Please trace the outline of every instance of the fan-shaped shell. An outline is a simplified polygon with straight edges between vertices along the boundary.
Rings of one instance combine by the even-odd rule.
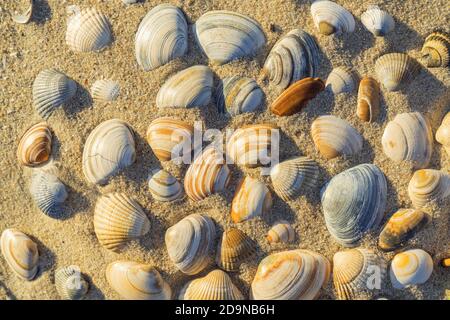
[[[433,270],[433,262],[431,257],[428,253],[421,249],[414,249],[405,251],[396,255],[391,262],[390,275],[391,282],[394,288],[401,289],[411,286],[425,283],[431,275]]]
[[[14,229],[7,229],[3,231],[0,240],[1,251],[7,263],[13,272],[22,279],[30,281],[35,277],[38,271],[38,263],[39,255],[36,243],[25,234],[18,230]]]
[[[308,250],[292,250],[272,254],[263,259],[259,265],[255,276],[251,286],[251,295],[254,300],[312,300],[319,296],[321,288],[326,286],[330,277],[331,269],[329,261],[321,255]]]
[[[429,35],[427,37],[422,48],[422,59],[424,60],[427,67],[446,67],[449,65],[450,57],[450,35],[444,32],[438,32],[433,32]]]
[[[242,262],[251,257],[256,251],[255,243],[243,232],[240,230],[235,228],[231,228],[224,231],[220,242],[218,246],[216,258],[217,265],[221,268],[227,271],[238,271],[240,266]]]
[[[422,169],[414,172],[408,186],[408,194],[415,208],[421,208],[433,201],[441,201],[449,197],[450,197],[450,175],[441,171],[432,169]]]
[[[316,1],[312,3],[311,8],[311,13],[316,27],[322,35],[326,35],[346,33],[350,33],[354,31],[355,27],[355,22],[352,14],[344,8],[336,3],[329,1],[324,0],[322,1]]]
[[[80,300],[84,298],[88,291],[89,285],[80,270],[77,266],[69,266],[58,269],[55,273],[55,286],[60,296],[63,300]]]
[[[342,172],[331,179],[329,183],[322,188],[321,195],[322,206],[325,218],[326,225],[328,230],[335,240],[346,247],[355,247],[363,235],[370,230],[376,228],[382,220],[386,204],[387,192],[387,186],[385,177],[382,171],[376,166],[372,164],[362,164]]]
[[[97,237],[102,246],[113,251],[119,251],[130,241],[141,237],[148,233],[150,229],[150,221],[138,203],[133,199],[122,193],[110,193],[99,197],[96,203],[94,215],[94,229]]]
[[[161,169],[154,169],[150,175],[148,183],[150,191],[154,199],[158,201],[167,202],[173,201],[179,199],[183,196],[183,189],[181,185],[176,178],[166,171]]]
[[[170,300],[172,295],[172,291],[169,285],[161,276],[159,272],[152,266],[147,264],[143,264],[131,261],[116,261],[108,264],[106,271],[106,277],[109,284],[123,299],[130,300]]]
[[[448,155],[450,156],[450,112],[448,112],[444,118],[441,125],[440,126],[436,132],[436,141],[443,145]]]
[[[276,222],[269,231],[266,237],[269,243],[289,243],[294,241],[295,239],[295,231],[292,226],[288,222],[284,220],[279,220],[281,221]]]
[[[337,157],[341,155],[348,156],[355,154],[361,151],[363,144],[362,136],[346,121],[331,115],[319,116],[312,124],[311,129],[311,134],[315,145],[318,150],[325,158],[330,159]]]
[[[371,5],[361,16],[361,21],[364,26],[373,34],[378,37],[379,36],[383,37],[393,30],[395,27],[395,22],[392,16],[385,11],[381,10],[377,5]]]
[[[218,88],[216,100],[217,100],[217,105],[220,113],[227,113],[233,116],[243,113],[252,112],[254,111],[262,104],[264,95],[262,90],[258,85],[255,80],[249,78],[237,76],[231,76],[233,77],[228,77],[222,80]]]
[[[17,150],[17,156],[20,164],[25,166],[34,167],[42,164],[46,162],[50,159],[51,154],[52,140],[52,134],[49,127],[46,123],[42,122],[35,125],[28,129],[21,138]]]
[[[22,24],[26,24],[32,19],[34,3],[34,0],[28,0],[28,6],[26,10],[23,13],[19,14],[12,14],[11,16],[14,22]]]
[[[84,147],[82,160],[83,166],[83,172],[86,178],[90,183],[97,184],[103,184],[113,175],[132,164],[135,160],[135,144],[132,129],[126,122],[116,119],[112,119],[103,122],[96,127],[90,134],[87,139]]]
[[[191,275],[197,274],[207,267],[212,261],[211,256],[214,249],[214,242],[216,235],[216,228],[213,220],[207,216],[198,214],[191,214],[174,225],[167,229],[165,236],[165,242],[168,253],[170,259],[180,271],[186,274]]]
[[[413,80],[420,71],[420,65],[414,59],[403,53],[389,53],[378,58],[375,64],[375,71],[378,79],[388,91],[396,91]]]
[[[358,79],[355,73],[351,68],[347,67],[337,67],[332,70],[328,77],[325,85],[327,89],[331,90],[335,94],[345,93],[345,92],[349,93],[354,91],[358,83]]]
[[[92,96],[94,100],[102,102],[108,102],[116,100],[119,94],[120,90],[120,86],[118,82],[111,80],[98,80],[92,85],[91,90]]]
[[[380,111],[380,90],[378,82],[374,79],[370,77],[365,77],[361,79],[359,86],[357,106],[357,116],[362,120],[368,122],[374,122],[378,116]]]

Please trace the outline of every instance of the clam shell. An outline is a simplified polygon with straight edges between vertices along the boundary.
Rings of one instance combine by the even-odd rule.
[[[422,59],[424,60],[427,67],[446,67],[449,65],[450,57],[450,35],[444,32],[432,32],[425,40],[424,44],[422,48]]]
[[[170,300],[173,292],[167,282],[163,279],[158,271],[152,266],[147,264],[143,264],[131,261],[116,261],[108,264],[106,271],[106,277],[109,284],[123,299],[130,300]]]
[[[420,71],[420,65],[414,59],[403,53],[389,53],[378,58],[375,64],[375,70],[378,79],[388,91],[396,91],[413,80]]]
[[[180,271],[186,274],[191,275],[197,274],[207,267],[212,261],[211,256],[213,252],[215,244],[216,230],[214,222],[210,217],[198,214],[191,214],[180,221],[171,227],[167,229],[165,236],[165,242],[168,253],[170,259]]]
[[[178,7],[168,4],[160,4],[148,12],[141,22],[137,31],[135,41],[135,50],[137,62],[142,69],[146,71],[152,70],[166,64],[172,60],[182,56],[187,52],[188,44],[188,36],[187,23],[183,12]]]
[[[196,22],[194,26],[194,33],[198,44],[204,53],[213,64],[221,65],[240,58],[254,55],[265,43],[265,36],[260,25],[254,20],[244,15],[234,12],[223,10],[218,11],[210,11],[202,15]]]
[[[442,121],[442,123],[436,132],[436,141],[443,145],[448,155],[450,156],[450,112],[448,112]]]
[[[266,237],[269,243],[289,243],[294,241],[295,239],[295,231],[292,226],[288,222],[284,220],[279,220],[281,221],[276,222],[269,231]]]
[[[263,259],[259,265],[253,281],[251,285],[251,298],[257,300],[312,300],[319,296],[321,288],[326,286],[330,277],[331,269],[329,261],[321,255],[308,250],[292,250],[272,254]]]
[[[96,127],[90,134],[87,139],[84,147],[82,160],[83,166],[83,172],[88,182],[95,184],[104,184],[113,175],[132,164],[135,160],[135,144],[132,130],[130,126],[124,121],[116,119],[112,119],[103,122]]]
[[[229,229],[224,231],[220,242],[218,246],[216,258],[217,265],[221,268],[227,271],[238,271],[241,264],[243,262],[255,254],[256,250],[255,244],[245,233],[238,229],[234,228]]]
[[[370,77],[365,77],[361,79],[359,86],[357,106],[357,116],[362,120],[368,122],[374,122],[377,118],[379,114],[380,110],[380,90],[378,82],[374,79]]]
[[[17,150],[17,156],[20,164],[25,166],[34,167],[42,164],[46,162],[50,159],[51,154],[52,140],[52,134],[48,125],[44,122],[34,125],[26,131],[20,140]]]
[[[92,96],[94,100],[101,102],[108,102],[116,100],[119,94],[120,90],[120,86],[118,82],[111,80],[98,80],[92,85],[91,90]]]
[[[311,13],[316,27],[322,35],[326,35],[346,33],[350,33],[354,31],[355,27],[355,22],[352,14],[344,8],[336,3],[329,1],[324,0],[322,1],[316,1],[312,3],[311,8]]]
[[[152,171],[148,183],[148,185],[151,193],[154,199],[158,201],[167,202],[173,201],[179,199],[183,196],[183,189],[181,185],[176,178],[166,171],[161,169],[156,169]]]
[[[11,17],[12,18],[14,22],[21,24],[26,24],[31,21],[33,13],[34,1],[35,0],[28,0],[28,5],[27,10],[20,14],[12,14]]]
[[[332,70],[328,77],[325,85],[327,89],[331,90],[335,94],[354,92],[358,82],[358,79],[355,73],[351,68],[347,67],[337,67]]]
[[[311,134],[315,145],[318,150],[325,158],[330,159],[340,156],[340,155],[349,156],[360,152],[363,146],[363,141],[362,137],[347,121],[331,115],[327,115],[323,116],[319,116],[312,124],[311,129]]]
[[[122,193],[110,193],[99,197],[96,203],[94,215],[94,230],[98,239],[102,246],[109,250],[115,251],[119,251],[130,241],[141,237],[148,233],[150,229],[150,221],[138,203],[133,199]]]
[[[357,245],[359,241],[365,233],[377,227],[381,221],[383,217],[386,204],[387,192],[387,186],[385,177],[382,171],[376,166],[372,164],[362,164],[342,172],[331,179],[328,184],[324,186],[321,192],[321,199],[326,225],[328,230],[335,240],[344,246],[349,247],[353,247]]]
[[[408,194],[415,208],[421,208],[433,201],[442,201],[449,197],[450,197],[450,175],[441,171],[432,169],[422,169],[414,172],[408,186]]]
[[[406,161],[412,163],[415,168],[423,168],[428,166],[431,158],[433,147],[433,138],[431,126],[427,118],[417,111],[413,113],[406,113],[398,114],[394,119],[387,124],[382,137],[382,142],[383,152],[392,160],[396,162]]]
[[[390,32],[395,28],[395,22],[392,16],[385,11],[381,10],[377,5],[371,5],[361,16],[361,21],[364,26],[374,35],[378,37],[380,36],[382,37],[386,35]]]
[[[64,300],[80,300],[84,298],[88,291],[89,285],[77,266],[69,266],[58,269],[55,273],[55,286],[60,297]]]
[[[6,262],[14,273],[22,279],[30,281],[30,280],[34,279],[38,271],[38,263],[39,255],[36,243],[30,239],[27,235],[16,229],[5,229],[1,235],[0,242],[1,251],[4,257]]]
[[[394,288],[401,289],[411,286],[425,283],[431,275],[433,270],[433,262],[431,257],[428,253],[421,249],[411,249],[398,254],[394,257],[391,263],[390,274],[390,279]]]

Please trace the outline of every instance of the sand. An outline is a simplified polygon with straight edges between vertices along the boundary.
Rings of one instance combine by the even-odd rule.
[[[356,116],[356,93],[334,96],[324,91],[304,111],[289,117],[275,117],[267,108],[279,93],[274,86],[259,82],[266,95],[266,101],[259,112],[228,118],[218,113],[213,102],[206,108],[157,110],[155,100],[158,90],[168,77],[178,71],[195,64],[209,64],[189,35],[189,54],[154,71],[146,72],[140,70],[134,57],[134,36],[141,19],[159,1],[145,1],[127,7],[119,0],[52,1],[36,0],[36,11],[32,22],[26,25],[15,24],[7,12],[16,5],[4,0],[0,5],[0,115],[2,156],[0,162],[1,187],[0,198],[0,229],[16,228],[30,235],[37,242],[40,253],[39,263],[40,271],[35,280],[29,282],[18,279],[6,264],[4,258],[0,258],[0,299],[59,299],[54,284],[54,273],[57,268],[76,264],[88,276],[91,286],[87,299],[119,299],[118,295],[111,289],[105,277],[106,266],[114,260],[127,259],[155,265],[176,293],[189,280],[206,274],[213,266],[195,277],[187,276],[176,270],[168,257],[164,243],[164,230],[191,213],[207,214],[215,220],[219,229],[232,225],[229,216],[230,205],[238,179],[247,174],[258,177],[260,169],[233,168],[233,180],[228,190],[196,203],[186,199],[171,204],[153,201],[147,186],[147,177],[150,170],[161,166],[145,140],[145,132],[150,122],[157,117],[168,115],[189,121],[200,120],[209,128],[234,128],[253,123],[272,122],[282,129],[281,160],[298,155],[307,155],[320,163],[321,185],[338,173],[360,163],[375,163],[385,173],[388,183],[388,201],[384,221],[399,208],[412,206],[406,190],[413,171],[410,166],[392,162],[381,151],[381,136],[387,123],[401,112],[420,111],[430,116],[434,132],[450,106],[449,73],[445,68],[423,69],[414,81],[402,91],[383,94],[381,115],[374,124],[362,123]],[[334,66],[351,65],[361,75],[374,75],[374,62],[379,55],[391,52],[404,52],[418,59],[424,37],[434,29],[448,27],[450,13],[446,0],[422,1],[374,1],[395,17],[396,29],[385,38],[374,38],[362,25],[358,18],[372,1],[336,1],[357,16],[355,32],[337,37],[320,36],[314,27],[310,11],[310,1],[269,0],[168,1],[182,8],[191,24],[205,12],[218,9],[233,10],[254,18],[261,24],[267,37],[267,44],[254,59],[231,62],[223,66],[211,66],[215,74],[215,82],[226,76],[241,75],[257,79],[266,55],[277,40],[291,29],[300,27],[315,36],[322,52],[319,76],[324,80]],[[54,133],[53,157],[60,168],[60,178],[68,186],[69,194],[62,219],[53,219],[39,212],[28,193],[31,170],[19,165],[16,156],[16,145],[26,129],[41,120],[33,109],[31,88],[34,79],[41,70],[53,67],[59,69],[78,82],[78,93],[71,103],[56,112],[48,121]],[[334,241],[326,229],[317,188],[306,192],[295,201],[286,203],[275,197],[271,215],[238,224],[240,228],[258,243],[257,257],[242,266],[239,273],[231,274],[233,280],[247,297],[259,261],[270,253],[292,248],[306,248],[322,254],[331,260],[334,253],[344,248]],[[129,123],[136,133],[137,161],[103,187],[88,185],[82,173],[81,158],[84,143],[92,130],[100,123],[111,118],[119,118]],[[139,241],[134,241],[120,254],[110,252],[100,246],[93,229],[93,211],[96,199],[102,193],[113,190],[123,192],[136,198],[151,220],[151,232]],[[72,4],[88,7],[95,6],[110,18],[115,38],[114,43],[101,53],[74,53],[65,45],[66,7]],[[316,151],[309,130],[312,122],[318,115],[336,115],[350,122],[364,137],[363,152],[350,157],[326,160]],[[429,209],[434,221],[410,242],[405,248],[422,248],[434,256],[449,245],[449,203]],[[396,291],[387,280],[374,296],[392,299],[442,299],[450,286],[448,272],[437,266],[426,284]],[[118,101],[107,104],[92,102],[88,94],[91,84],[102,77],[120,81],[121,91]],[[273,222],[282,218],[291,222],[296,232],[296,241],[288,245],[269,246],[264,237]],[[450,156],[435,142],[430,168],[450,171]],[[186,167],[178,167],[170,163],[162,163],[164,167],[182,181]],[[378,232],[365,237],[361,247],[375,249]],[[321,294],[320,299],[335,299],[331,281]],[[389,262],[395,253],[379,253]]]

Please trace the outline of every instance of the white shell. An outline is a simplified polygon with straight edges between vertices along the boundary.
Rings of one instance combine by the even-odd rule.
[[[334,33],[338,34],[345,33],[350,33],[354,31],[355,27],[355,21],[351,13],[341,6],[331,1],[320,0],[314,2],[311,6],[311,13],[313,17],[314,23],[316,27],[321,33],[325,35],[329,35]]]
[[[376,36],[385,36],[395,28],[395,22],[392,16],[385,11],[381,10],[377,5],[371,5],[361,16],[361,22],[370,32]]]
[[[441,124],[436,132],[436,141],[443,145],[444,148],[449,156],[450,156],[450,112],[448,112],[443,119]]]
[[[351,68],[347,67],[337,67],[332,70],[327,79],[326,84],[326,88],[332,91],[335,95],[338,94],[347,92],[348,93],[353,92],[356,88],[358,83],[358,79],[355,73]]]
[[[227,113],[233,116],[243,113],[252,112],[256,110],[263,102],[264,93],[258,85],[255,80],[249,78],[236,76],[223,78],[217,90],[216,99],[217,106],[220,113]]]
[[[386,54],[377,59],[375,66],[375,71],[378,79],[388,91],[396,91],[413,80],[420,71],[420,64],[414,59],[403,53],[389,53],[391,54]]]
[[[173,201],[178,199],[183,196],[183,190],[181,185],[176,178],[166,171],[161,169],[154,169],[149,178],[148,185],[151,193],[154,199],[158,201],[167,202]]]
[[[420,208],[425,206],[429,203],[435,201],[440,201],[444,200],[450,196],[450,174],[438,170],[430,169],[422,169],[414,172],[408,186],[408,194],[415,208]]]
[[[280,221],[275,222],[271,229],[269,231],[266,237],[269,243],[290,243],[294,241],[295,239],[295,231],[292,226],[288,222],[284,220],[280,220]]]
[[[111,80],[99,80],[95,81],[91,88],[91,90],[92,98],[97,101],[104,102],[108,102],[116,100],[119,94],[120,90],[120,86],[118,82]]]
[[[21,24],[25,24],[29,22],[32,18],[33,12],[34,0],[28,0],[28,6],[26,11],[20,14],[12,14],[11,16],[14,22]]]
[[[390,275],[391,282],[394,288],[401,289],[413,285],[423,284],[428,280],[432,273],[433,269],[433,261],[430,255],[422,249],[414,249],[405,251],[396,255],[391,262]]]
[[[55,273],[55,286],[60,296],[63,300],[79,300],[83,299],[87,292],[89,288],[89,284],[85,279],[80,270],[77,266],[69,266],[58,269]]]

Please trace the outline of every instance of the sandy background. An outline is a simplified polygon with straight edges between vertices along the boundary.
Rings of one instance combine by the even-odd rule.
[[[386,158],[381,149],[381,136],[386,123],[399,113],[418,110],[429,115],[435,132],[444,113],[450,110],[449,74],[447,69],[423,69],[418,77],[404,91],[392,93],[383,92],[381,116],[375,124],[362,123],[356,116],[356,93],[334,96],[326,92],[322,93],[303,111],[293,116],[278,119],[266,109],[279,93],[274,87],[261,83],[267,100],[258,113],[237,116],[232,119],[219,115],[213,103],[202,110],[157,110],[155,103],[157,91],[168,77],[178,71],[195,64],[209,64],[190,38],[188,55],[151,72],[142,72],[134,59],[134,35],[143,16],[160,1],[146,1],[126,7],[120,0],[98,1],[53,1],[37,0],[33,21],[26,25],[14,24],[7,11],[16,7],[16,1],[9,0],[0,2],[0,116],[2,156],[0,160],[1,189],[0,194],[0,230],[15,227],[32,236],[39,245],[41,270],[35,280],[30,282],[19,280],[0,257],[0,299],[59,299],[54,286],[54,271],[59,267],[75,264],[90,278],[91,287],[87,299],[119,299],[118,295],[109,287],[105,277],[107,263],[120,259],[129,259],[156,265],[177,294],[184,283],[193,278],[178,272],[168,258],[163,239],[167,228],[191,213],[204,213],[210,215],[220,228],[230,225],[229,210],[237,180],[246,173],[237,168],[233,168],[233,179],[228,191],[195,203],[187,199],[171,204],[154,202],[148,190],[146,180],[149,172],[160,165],[144,138],[147,127],[154,118],[167,115],[191,121],[202,120],[208,128],[236,128],[246,124],[268,121],[277,124],[282,129],[281,160],[296,155],[309,155],[321,165],[321,184],[343,170],[361,163],[374,163],[382,169],[388,181],[389,194],[385,220],[399,208],[411,206],[406,188],[413,171],[406,164],[396,164]],[[225,76],[240,75],[257,78],[266,55],[276,41],[291,29],[299,27],[314,35],[323,53],[318,76],[325,79],[333,67],[346,64],[351,65],[362,75],[374,75],[374,62],[379,55],[391,52],[404,52],[418,58],[424,37],[433,30],[449,25],[450,9],[446,0],[420,1],[404,0],[388,1],[337,1],[353,13],[356,19],[355,33],[334,37],[322,36],[315,30],[310,12],[310,1],[270,0],[169,1],[184,10],[190,24],[208,10],[225,9],[239,12],[254,18],[262,25],[267,37],[267,45],[255,59],[230,63],[213,69],[216,83]],[[41,120],[32,107],[31,85],[39,71],[52,67],[59,69],[78,82],[78,94],[71,103],[55,113],[48,121],[54,133],[53,157],[61,166],[60,178],[68,187],[69,197],[65,207],[64,219],[56,220],[43,215],[34,205],[28,192],[30,171],[20,166],[16,158],[16,146],[25,129]],[[258,242],[258,253],[254,260],[242,266],[241,272],[232,275],[234,282],[247,294],[259,261],[269,253],[290,248],[306,248],[321,253],[331,260],[334,253],[342,248],[332,240],[326,229],[317,189],[308,192],[295,201],[286,203],[275,197],[272,215],[242,223],[237,226]],[[88,185],[82,173],[81,158],[84,142],[91,131],[101,122],[116,117],[127,121],[136,132],[137,161],[112,180],[107,187],[99,188]],[[152,230],[142,240],[133,242],[120,254],[112,253],[101,247],[95,236],[93,225],[93,209],[97,196],[104,191],[120,190],[137,198],[151,220]],[[115,37],[113,44],[102,53],[71,53],[65,43],[66,7],[72,3],[84,7],[95,6],[109,17]],[[331,113],[347,120],[365,137],[363,153],[345,159],[339,158],[327,161],[316,151],[309,132],[311,123],[317,116]],[[407,246],[424,249],[433,255],[449,246],[449,203],[430,209],[434,221]],[[442,299],[450,285],[448,272],[437,267],[426,284],[404,290],[393,290],[388,280],[376,297],[383,296],[392,299]],[[362,25],[359,18],[368,5],[375,2],[395,17],[396,25],[395,31],[384,38],[374,38]],[[110,104],[93,103],[88,95],[92,82],[102,78],[111,78],[120,81],[121,91],[118,101]],[[291,221],[297,233],[296,241],[291,245],[269,246],[264,237],[274,221],[281,218]],[[436,142],[430,167],[450,171],[450,158]],[[182,180],[186,168],[164,163],[163,167]],[[366,237],[361,247],[376,248],[376,234]],[[331,281],[320,298],[335,299]],[[258,169],[245,172],[258,176]],[[392,253],[383,255],[388,261],[393,257]]]

